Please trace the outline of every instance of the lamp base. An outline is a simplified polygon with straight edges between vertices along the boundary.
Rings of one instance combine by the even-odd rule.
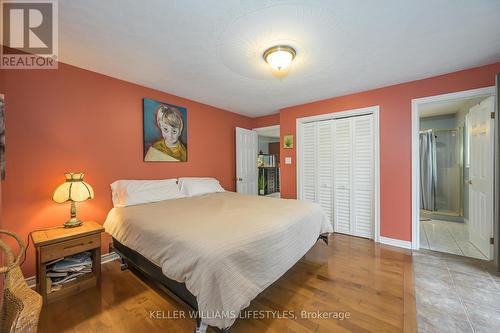
[[[77,217],[73,217],[64,223],[64,227],[66,228],[70,228],[77,227],[81,225],[82,225],[82,221],[76,218]]]

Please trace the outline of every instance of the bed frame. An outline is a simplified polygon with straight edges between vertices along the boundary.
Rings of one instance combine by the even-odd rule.
[[[168,278],[164,275],[161,268],[153,263],[137,252],[122,244],[113,237],[113,246],[114,250],[121,258],[121,269],[126,270],[130,267],[135,269],[146,276],[148,278],[158,287],[163,291],[184,303],[197,313],[198,313],[198,307],[196,298],[187,288],[185,284]],[[196,324],[195,333],[205,333],[208,327],[205,323],[203,323],[201,319],[198,315],[196,318]],[[328,246],[328,234],[321,234],[318,238],[318,240],[323,240]],[[221,333],[226,333],[230,332],[230,327],[224,329],[214,328]]]

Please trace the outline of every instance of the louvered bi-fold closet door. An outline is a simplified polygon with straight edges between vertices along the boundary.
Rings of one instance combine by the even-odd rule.
[[[318,138],[317,141],[317,180],[318,196],[317,201],[320,205],[327,216],[330,223],[333,223],[333,215],[332,217],[333,209],[333,120],[326,120],[324,121],[319,121],[317,125]]]
[[[374,142],[373,115],[366,115],[351,118],[352,124],[352,178],[351,199],[352,205],[351,234],[362,237],[373,238],[373,214],[374,208],[373,204],[374,200],[373,194],[374,184]]]
[[[351,234],[351,194],[352,162],[352,151],[351,147],[352,127],[352,123],[350,118],[335,120],[333,124],[334,128],[334,136],[333,140],[334,144],[333,172],[334,194],[334,231],[341,233]]]
[[[316,154],[317,128],[317,124],[313,122],[302,125],[300,135],[301,140],[300,147],[300,152],[299,156],[300,160],[300,171],[301,175],[300,184],[300,199],[310,200],[315,202],[317,199],[316,177],[317,171]]]
[[[374,203],[374,138],[373,115],[366,115],[354,117],[305,123],[300,126],[299,161],[300,186],[298,198],[318,202],[329,219],[333,224],[335,232],[348,234],[362,237],[373,238]]]

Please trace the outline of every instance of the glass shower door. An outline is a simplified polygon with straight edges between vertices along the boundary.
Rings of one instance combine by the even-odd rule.
[[[435,198],[436,212],[449,215],[462,215],[462,206],[461,202],[462,190],[461,181],[462,183],[462,165],[461,161],[462,157],[461,150],[460,131],[457,129],[450,129],[448,130],[435,130],[436,148],[437,181]]]

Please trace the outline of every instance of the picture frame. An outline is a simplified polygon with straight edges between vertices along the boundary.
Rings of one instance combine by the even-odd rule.
[[[284,135],[283,138],[283,148],[286,149],[292,149],[293,147],[293,135]]]
[[[187,130],[187,109],[183,107],[162,102],[147,98],[143,98],[143,148],[144,146],[143,157],[145,162],[187,162],[188,155]]]

